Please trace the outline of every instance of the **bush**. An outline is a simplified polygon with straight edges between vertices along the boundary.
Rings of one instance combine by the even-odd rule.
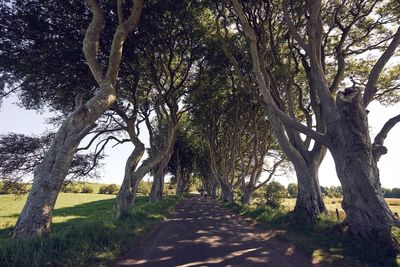
[[[117,194],[119,190],[118,186],[115,184],[111,184],[109,185],[104,185],[100,187],[99,192],[101,194]]]
[[[66,193],[78,193],[80,192],[80,188],[75,184],[77,183],[69,182],[64,182],[61,189],[61,192]]]
[[[175,195],[175,186],[173,184],[169,183],[165,183],[164,186],[164,195],[167,196]]]
[[[385,198],[400,198],[400,188],[395,188],[391,189],[385,189],[383,193]]]
[[[88,185],[84,185],[82,188],[81,193],[93,193],[94,190],[93,187],[92,187]]]
[[[293,198],[297,198],[298,194],[298,185],[295,183],[290,183],[288,186],[287,190],[290,197]]]
[[[272,207],[275,208],[279,208],[284,199],[288,196],[288,193],[285,187],[281,184],[278,182],[274,181],[266,185],[265,193],[266,203],[267,205]]]
[[[150,193],[151,189],[151,183],[143,181],[142,180],[139,184],[137,193],[144,195],[148,195]]]
[[[0,190],[0,194],[13,194],[22,195],[27,193],[28,192],[26,184],[12,181],[3,181],[5,182],[1,182]]]
[[[342,196],[342,190],[341,186],[337,186],[325,187],[321,186],[321,192],[323,196],[333,198],[341,198]]]

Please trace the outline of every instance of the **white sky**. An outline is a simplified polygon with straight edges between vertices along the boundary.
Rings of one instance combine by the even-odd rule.
[[[16,98],[9,98],[4,100],[0,110],[0,134],[11,132],[27,134],[34,134],[38,135],[52,128],[45,124],[45,119],[52,115],[49,113],[40,114],[34,111],[23,109],[14,104]],[[382,186],[387,188],[400,187],[400,181],[399,168],[396,164],[400,164],[400,125],[396,125],[389,134],[385,141],[385,145],[388,149],[388,153],[381,158],[379,162],[381,181]],[[129,143],[125,143],[114,148],[109,147],[106,151],[107,156],[101,177],[99,177],[99,182],[121,184],[123,178],[125,161],[133,149],[133,145]],[[370,110],[369,117],[369,122],[373,139],[385,122],[390,118],[400,113],[400,103],[389,107],[384,107],[376,102],[372,102],[368,108]],[[340,185],[339,181],[336,175],[332,158],[329,153],[321,166],[319,173],[320,175],[320,185],[325,186]],[[296,182],[294,174],[289,176],[276,178],[276,180],[286,185],[290,182]]]

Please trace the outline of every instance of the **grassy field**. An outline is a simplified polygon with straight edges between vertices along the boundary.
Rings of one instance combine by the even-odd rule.
[[[340,214],[340,218],[343,219],[345,215],[341,205],[342,198],[324,198],[324,202],[328,210],[331,214],[335,213],[336,209],[338,209]],[[392,212],[400,214],[400,199],[396,198],[387,198],[386,201],[392,211]],[[296,199],[292,198],[286,198],[283,203],[284,209],[288,211],[292,211],[294,209],[295,205]]]
[[[332,264],[339,266],[385,266],[387,265],[373,262],[379,256],[375,256],[374,251],[367,250],[352,239],[347,235],[335,230],[335,226],[346,217],[341,207],[341,198],[326,198],[324,201],[328,210],[328,214],[324,214],[318,217],[313,224],[305,224],[288,213],[294,209],[295,203],[295,199],[285,199],[280,209],[274,209],[266,205],[252,206],[244,206],[236,204],[224,205],[228,208],[237,213],[254,219],[260,223],[265,228],[270,229],[285,230],[278,236],[284,240],[292,242],[294,245],[312,258],[313,263]],[[400,199],[386,199],[386,201],[393,212],[400,213]],[[393,234],[396,239],[400,240],[400,230],[393,227]],[[340,213],[340,220],[337,220],[336,213],[337,208]],[[398,263],[400,267],[400,261]]]
[[[135,208],[124,214],[121,220],[116,220],[113,216],[113,208],[115,204],[115,196],[92,194],[77,194],[61,193],[58,199],[54,213],[54,222],[51,236],[35,240],[22,242],[12,242],[10,238],[11,234],[11,227],[15,222],[24,203],[26,197],[19,198],[12,195],[0,195],[0,266],[103,266],[125,252],[134,245],[141,236],[152,228],[167,216],[173,207],[181,200],[177,197],[165,197],[161,202],[150,204],[147,197],[137,197]]]
[[[75,214],[69,215],[60,213],[59,209],[70,207],[81,205],[81,206],[74,209],[78,210],[82,209],[82,203],[83,204],[102,200],[113,199],[115,198],[115,195],[94,194],[84,194],[64,193],[60,193],[56,203],[54,216],[53,221],[55,223],[61,223],[70,220],[78,218],[85,218],[85,212],[79,212],[80,215]],[[18,216],[22,209],[28,195],[21,196],[11,195],[0,195],[0,229],[14,226],[14,225],[18,218]],[[86,213],[90,215],[90,212]]]

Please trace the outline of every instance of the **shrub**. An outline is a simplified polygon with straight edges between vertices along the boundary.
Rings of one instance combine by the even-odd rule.
[[[84,185],[82,188],[81,193],[93,193],[94,190],[93,187],[92,187],[88,185]]]
[[[266,185],[265,193],[266,203],[267,205],[272,207],[275,208],[279,208],[284,199],[288,196],[288,193],[285,187],[278,182],[274,181]]]
[[[165,183],[164,186],[164,195],[166,196],[170,196],[175,194],[175,188],[173,184],[169,183]]]
[[[290,197],[293,198],[297,198],[298,194],[298,185],[295,183],[290,183],[288,186],[287,190]]]
[[[400,188],[394,188],[392,189],[386,189],[384,193],[384,197],[387,198],[400,198]]]
[[[23,183],[11,181],[7,181],[7,180],[3,182],[2,183],[0,193],[1,194],[13,194],[22,195],[27,193],[28,192],[27,187],[27,185]]]
[[[117,193],[119,190],[118,186],[115,184],[112,184],[108,185],[104,185],[100,187],[99,192],[101,194],[117,194]]]
[[[142,180],[139,184],[137,193],[144,195],[148,195],[150,193],[151,187],[151,183],[143,181]]]
[[[64,182],[61,189],[61,192],[66,193],[79,193],[80,191],[79,187],[74,183],[72,182]]]

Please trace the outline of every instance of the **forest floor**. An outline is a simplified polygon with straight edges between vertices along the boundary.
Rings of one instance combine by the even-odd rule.
[[[191,195],[178,205],[172,215],[128,253],[116,262],[114,266],[250,266],[277,266],[281,267],[288,266],[347,266],[343,263],[326,263],[314,260],[313,255],[298,250],[295,245],[278,237],[284,232],[279,230],[265,230],[252,220],[233,213],[220,205],[217,201],[210,199],[204,199],[199,196]]]

